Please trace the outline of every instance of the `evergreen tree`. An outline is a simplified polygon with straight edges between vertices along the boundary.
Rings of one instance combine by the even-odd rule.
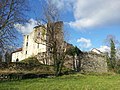
[[[116,60],[115,56],[116,58],[116,53],[115,44],[113,40],[113,39],[110,40],[110,45],[111,49],[110,56],[111,66],[114,70],[115,67],[116,61],[115,58]]]

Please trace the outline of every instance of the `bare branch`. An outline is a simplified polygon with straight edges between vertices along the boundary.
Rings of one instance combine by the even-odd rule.
[[[4,46],[6,46],[8,44],[14,45],[14,39],[16,39],[17,35],[16,37],[15,27],[14,29],[14,24],[19,23],[23,23],[27,21],[24,15],[25,15],[24,13],[27,9],[28,11],[26,4],[27,0],[1,0],[0,3],[0,40],[1,38],[0,43],[0,48],[4,48]]]

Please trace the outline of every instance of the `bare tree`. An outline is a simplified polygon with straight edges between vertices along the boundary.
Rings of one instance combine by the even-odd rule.
[[[47,25],[48,26],[43,28],[47,30],[46,37],[47,35],[46,44],[47,48],[48,46],[47,53],[50,54],[51,54],[54,64],[55,70],[55,75],[58,76],[61,72],[64,61],[65,55],[66,48],[65,50],[66,43],[64,41],[64,37],[63,26],[63,22],[59,20],[59,11],[53,3],[49,0],[47,0],[45,4],[44,2],[43,9],[43,17],[45,17],[41,20],[45,23],[44,24],[46,23]]]
[[[115,44],[119,44],[119,42],[114,35],[107,35],[106,39],[104,41],[105,44],[106,42],[107,46],[111,46],[110,45],[112,39]]]
[[[24,14],[27,9],[28,11],[27,5],[27,3],[28,5],[27,0],[0,0],[0,47],[1,49],[6,48],[8,48],[9,45],[13,45],[14,41],[15,38],[16,40],[17,35],[17,31],[15,30],[14,25],[17,23],[24,23],[26,21],[25,16],[25,14]]]

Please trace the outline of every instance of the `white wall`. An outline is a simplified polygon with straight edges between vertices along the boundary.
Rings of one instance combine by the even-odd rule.
[[[23,44],[22,51],[13,53],[12,56],[12,62],[15,62],[17,58],[20,60],[22,60],[31,56],[35,56],[36,55],[40,52],[46,52],[46,46],[44,41],[43,43],[39,37],[39,39],[37,41],[41,41],[42,42],[39,42],[39,47],[37,42],[36,44],[36,42],[35,43],[36,34],[37,36],[39,32],[42,32],[41,30],[43,29],[41,28],[37,28],[37,31],[35,28],[33,32],[32,32],[28,35],[24,35],[24,39]],[[45,34],[45,38],[46,40],[46,36]]]
[[[22,54],[23,56],[22,51],[20,51],[18,52],[12,53],[12,62],[16,62],[17,57],[19,61],[23,60]]]

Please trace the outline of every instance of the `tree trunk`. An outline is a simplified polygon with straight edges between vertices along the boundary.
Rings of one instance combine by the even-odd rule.
[[[78,63],[77,70],[79,73],[81,66],[81,59],[79,54],[78,57]]]
[[[76,70],[75,65],[75,56],[73,56],[73,70],[75,71]]]

